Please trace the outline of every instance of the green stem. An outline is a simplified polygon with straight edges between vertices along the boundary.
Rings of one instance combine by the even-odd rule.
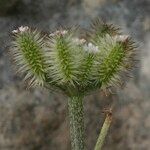
[[[108,131],[112,121],[112,114],[108,113],[107,115],[106,113],[106,117],[100,132],[100,135],[99,136],[94,150],[101,150],[103,145],[105,141],[105,139],[107,135]]]
[[[69,114],[70,120],[70,126],[71,142],[72,150],[84,150],[84,125],[83,108],[83,97],[79,96],[73,96],[68,99]]]

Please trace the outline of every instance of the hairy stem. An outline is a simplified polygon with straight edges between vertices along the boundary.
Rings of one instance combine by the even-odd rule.
[[[106,116],[105,120],[101,129],[97,142],[94,150],[101,150],[103,145],[105,141],[105,139],[107,135],[108,131],[112,121],[112,114],[111,113],[107,113]]]
[[[69,114],[70,120],[70,126],[71,142],[72,150],[84,150],[84,125],[83,108],[83,97],[79,96],[73,96],[68,99]]]

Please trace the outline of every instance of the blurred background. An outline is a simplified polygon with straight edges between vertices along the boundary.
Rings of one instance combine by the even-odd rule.
[[[104,114],[102,114],[102,109],[109,107],[110,103],[115,102],[116,106],[113,113],[113,122],[106,142],[104,146],[104,150],[150,150],[150,1],[148,0],[0,0],[0,150],[70,150],[69,131],[67,112],[67,102],[65,96],[52,93],[44,89],[40,88],[31,89],[27,90],[22,80],[22,78],[15,74],[14,70],[12,68],[12,64],[7,53],[10,45],[11,39],[10,34],[13,29],[22,25],[27,25],[32,27],[36,27],[40,30],[47,32],[55,29],[61,25],[66,26],[76,25],[80,24],[83,29],[88,29],[91,21],[97,17],[109,23],[113,23],[122,28],[123,32],[132,36],[139,45],[138,55],[139,59],[138,67],[134,72],[133,78],[128,82],[126,87],[122,90],[115,92],[115,94],[106,96],[103,93],[99,92],[85,98],[85,110],[86,142],[87,150],[92,150],[95,144],[104,118]]]

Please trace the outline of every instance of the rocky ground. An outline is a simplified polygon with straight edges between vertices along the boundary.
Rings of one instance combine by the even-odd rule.
[[[125,34],[129,34],[136,39],[139,44],[139,60],[138,68],[134,72],[134,78],[128,83],[126,88],[117,92],[115,95],[106,97],[100,92],[95,93],[94,95],[85,98],[86,130],[86,140],[87,150],[92,150],[96,141],[104,116],[101,111],[104,107],[108,107],[108,104],[114,101],[116,105],[114,112],[114,118],[110,133],[104,147],[105,150],[149,150],[150,144],[150,104],[149,100],[150,82],[150,51],[150,0],[108,0],[76,0],[36,0],[0,0],[0,83],[0,150],[69,150],[70,148],[68,125],[67,110],[66,100],[64,96],[50,93],[46,90],[38,88],[27,90],[22,81],[22,78],[15,74],[12,68],[12,63],[9,58],[8,51],[11,39],[10,36],[11,31],[15,28],[22,25],[26,25],[39,28],[41,30],[48,32],[62,25],[69,26],[79,24],[84,28],[88,28],[91,20],[98,17],[106,21],[114,23],[122,28]]]

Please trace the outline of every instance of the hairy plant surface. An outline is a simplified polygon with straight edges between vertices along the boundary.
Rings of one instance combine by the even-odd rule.
[[[21,27],[13,31],[14,37],[12,44],[12,50],[13,58],[16,63],[18,67],[19,71],[23,73],[30,86],[40,85],[44,87],[61,91],[69,97],[68,102],[70,121],[71,134],[72,144],[72,149],[77,150],[84,150],[84,140],[83,97],[92,92],[100,88],[104,90],[111,87],[120,85],[124,81],[124,77],[129,74],[133,67],[135,63],[135,47],[134,43],[129,36],[121,34],[118,28],[116,28],[112,25],[110,25],[97,21],[91,25],[91,29],[88,33],[86,39],[82,39],[77,37],[78,30],[71,29],[65,30],[61,29],[47,35],[42,34],[36,30],[31,29],[28,27]]]

